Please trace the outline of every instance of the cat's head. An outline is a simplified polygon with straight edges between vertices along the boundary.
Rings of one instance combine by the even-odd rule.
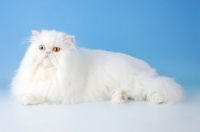
[[[59,60],[67,53],[65,52],[70,52],[71,50],[75,50],[75,43],[74,36],[68,35],[64,33],[53,30],[47,31],[48,30],[43,30],[40,32],[33,30],[32,33],[32,35],[30,39],[31,45],[29,49],[30,55],[32,56],[33,62],[34,63],[45,67],[54,66],[59,63]]]

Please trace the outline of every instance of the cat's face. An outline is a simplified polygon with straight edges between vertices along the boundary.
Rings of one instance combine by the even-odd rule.
[[[70,50],[75,48],[74,41],[74,37],[72,36],[67,35],[63,33],[54,31],[54,30],[49,31],[43,30],[42,32],[32,31],[31,44],[30,51],[33,59],[33,63],[35,63],[38,65],[40,65],[46,67],[55,66],[60,63],[59,62],[62,56],[64,56],[65,52],[67,52]]]

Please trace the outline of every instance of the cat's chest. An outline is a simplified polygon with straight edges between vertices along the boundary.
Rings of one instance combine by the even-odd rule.
[[[33,78],[33,82],[36,83],[51,83],[53,80],[53,82],[56,81],[56,69],[53,67],[49,67],[47,68],[43,67],[39,67],[35,72]]]

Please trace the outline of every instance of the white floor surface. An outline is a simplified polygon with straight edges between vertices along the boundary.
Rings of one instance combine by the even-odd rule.
[[[0,132],[200,132],[200,92],[198,91],[189,93],[184,100],[180,103],[171,106],[165,105],[158,105],[143,101],[129,101],[123,105],[113,104],[109,101],[97,102],[84,103],[71,105],[40,105],[26,106],[22,105],[17,101],[10,97],[10,93],[4,90],[0,90]]]

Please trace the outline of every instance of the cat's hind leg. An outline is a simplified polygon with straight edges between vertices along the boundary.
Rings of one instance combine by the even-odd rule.
[[[134,91],[128,93],[128,97],[133,98],[131,99],[142,101],[142,100],[146,100],[153,103],[160,104],[164,103],[165,101],[165,96],[161,93],[153,91],[147,90],[140,90],[138,89]]]
[[[30,94],[27,94],[23,95],[20,99],[21,103],[24,105],[32,105],[44,103],[46,102],[46,100],[42,98],[38,98]]]
[[[158,93],[159,92],[155,92],[153,93],[148,93],[146,99],[148,101],[153,103],[160,104],[165,103],[165,98],[164,94]]]
[[[115,103],[121,104],[126,102],[128,98],[128,97],[125,91],[123,90],[114,90],[112,93],[112,102]]]

